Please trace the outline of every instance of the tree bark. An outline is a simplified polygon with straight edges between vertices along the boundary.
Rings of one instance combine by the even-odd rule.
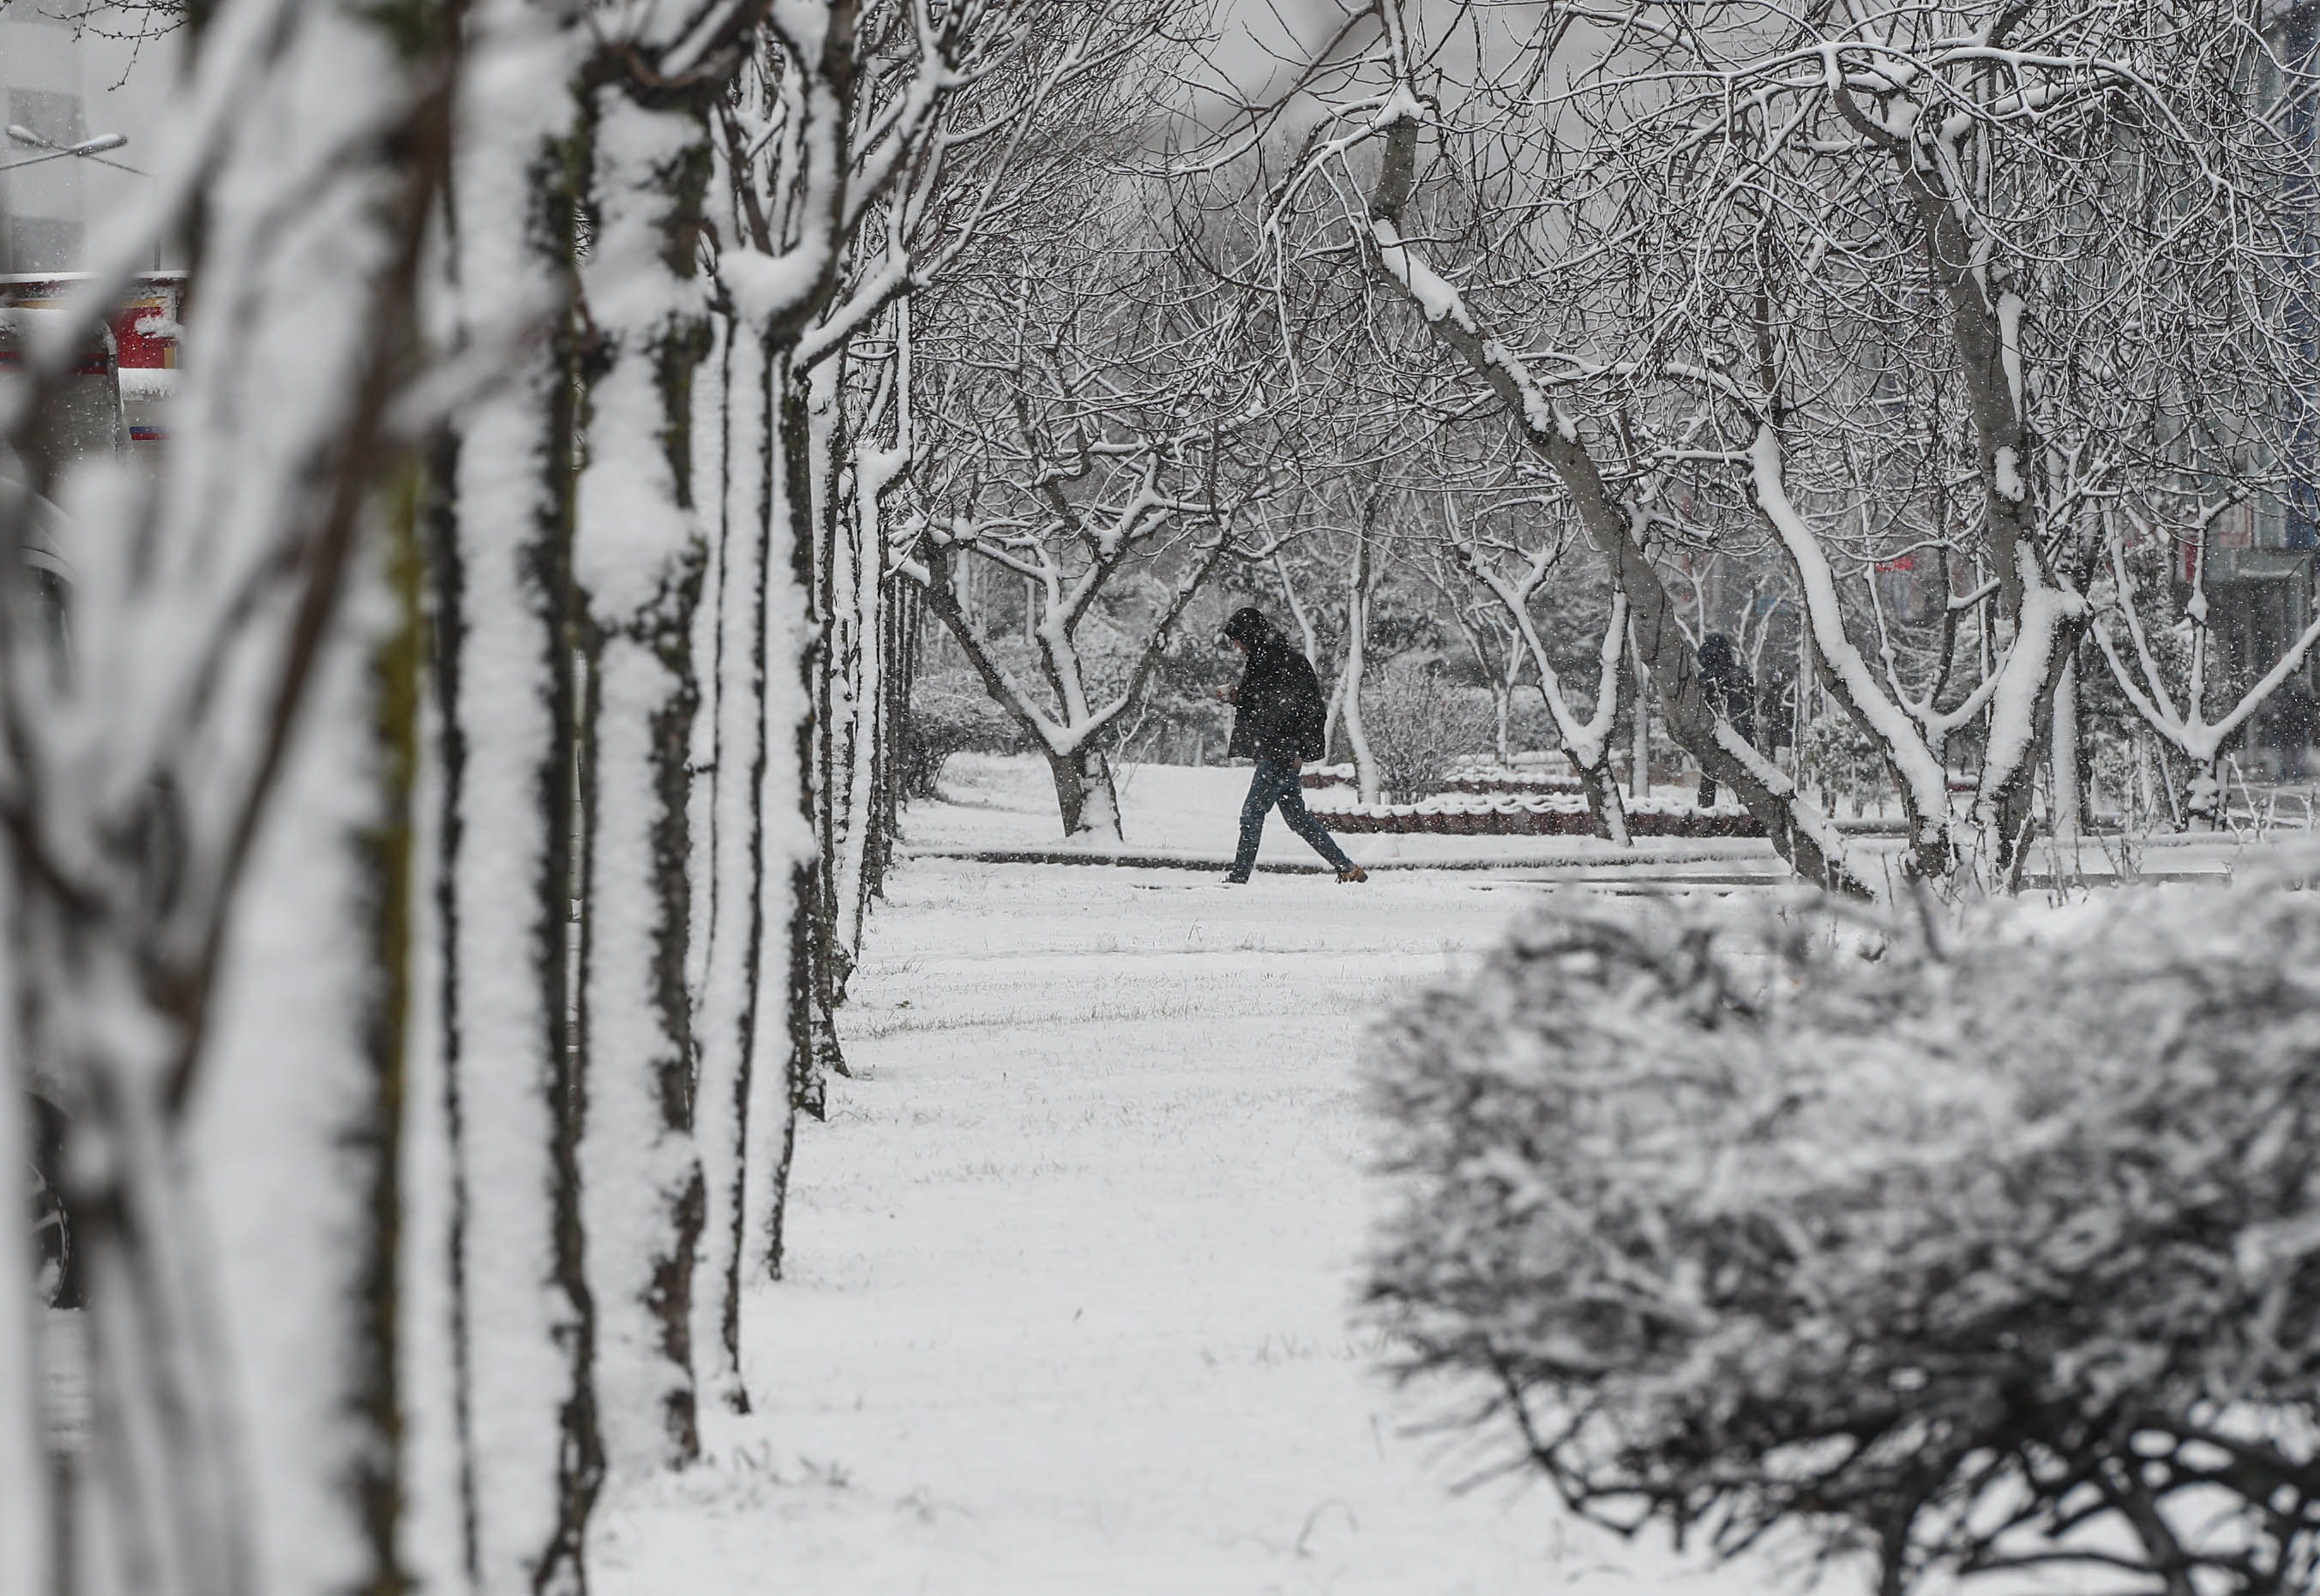
[[[412,956],[412,800],[417,765],[421,634],[416,474],[407,473],[381,511],[389,536],[358,564],[351,610],[367,620],[345,628],[317,669],[311,727],[283,770],[275,817],[253,859],[218,998],[212,1063],[186,1128],[186,1158],[210,1231],[201,1249],[214,1258],[228,1389],[249,1394],[236,1425],[256,1528],[252,1560],[274,1589],[323,1590],[345,1579],[349,1555],[358,1548],[362,1591],[394,1591],[404,1586],[402,1325],[403,1135]]]
[[[1108,757],[1101,749],[1087,747],[1067,753],[1048,753],[1047,759],[1067,838],[1088,837],[1115,843],[1122,840],[1115,785]]]
[[[603,1466],[593,1380],[594,1306],[581,1264],[576,1106],[571,1032],[574,796],[579,684],[573,666],[570,555],[578,323],[564,320],[552,347],[525,359],[500,391],[468,407],[449,429],[431,551],[440,753],[437,930],[442,944],[437,1009],[449,1168],[452,1408],[460,1428],[456,1488],[466,1576],[476,1590],[578,1591],[585,1583],[580,1548]],[[559,162],[541,158],[569,134],[572,105],[550,102],[556,121],[528,105],[512,125],[494,125],[455,171],[456,243],[449,266],[481,338],[531,298],[554,296],[570,269],[575,208]],[[478,17],[478,38],[530,33],[529,6],[510,0]],[[528,211],[503,203],[511,185],[529,200]],[[519,114],[514,107],[485,104],[474,115]]]
[[[758,978],[766,927],[764,892],[766,843],[760,801],[768,771],[766,493],[768,483],[767,386],[772,357],[761,332],[736,321],[724,337],[723,491],[715,545],[715,629],[702,677],[715,685],[708,766],[708,863],[693,896],[697,937],[704,943],[696,1027],[695,1124],[704,1194],[701,1259],[693,1280],[694,1364],[707,1397],[744,1411],[748,1401],[739,1375],[739,1324],[743,1168],[750,1078],[763,1018]]]
[[[583,728],[581,898],[585,902],[580,987],[581,1168],[586,1267],[597,1318],[595,1371],[607,1473],[638,1474],[692,1460],[699,1449],[692,1349],[692,1271],[706,1197],[694,1140],[691,995],[688,989],[690,749],[699,692],[691,650],[704,546],[696,493],[693,386],[713,347],[707,285],[697,268],[706,187],[712,167],[706,97],[675,95],[621,76],[595,91],[586,147],[595,230],[580,276],[595,342],[586,402],[589,461],[577,483],[573,559],[591,687]]]

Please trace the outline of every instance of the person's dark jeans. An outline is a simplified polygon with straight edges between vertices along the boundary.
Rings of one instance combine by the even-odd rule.
[[[1242,813],[1237,855],[1230,876],[1234,880],[1246,880],[1254,868],[1266,816],[1276,805],[1289,825],[1338,871],[1352,868],[1352,861],[1303,803],[1299,771],[1292,764],[1266,758],[1258,759]]]

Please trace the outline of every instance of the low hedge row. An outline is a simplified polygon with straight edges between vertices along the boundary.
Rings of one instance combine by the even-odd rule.
[[[1591,818],[1583,807],[1574,811],[1561,808],[1422,809],[1415,806],[1370,806],[1355,811],[1314,812],[1328,828],[1336,833],[1512,836],[1586,835],[1593,833]],[[1628,831],[1632,836],[1710,837],[1757,837],[1765,834],[1761,825],[1745,811],[1683,811],[1636,810],[1627,814]]]
[[[1476,794],[1518,794],[1532,793],[1580,794],[1584,790],[1576,778],[1542,773],[1493,771],[1455,775],[1442,782],[1440,790],[1445,793]],[[1300,779],[1305,789],[1318,790],[1353,787],[1355,780],[1350,766],[1324,766],[1307,769]]]

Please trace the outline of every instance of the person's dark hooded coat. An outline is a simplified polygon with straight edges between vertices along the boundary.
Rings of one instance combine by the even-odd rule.
[[[1247,663],[1236,693],[1237,713],[1228,755],[1286,762],[1322,758],[1326,751],[1326,704],[1314,668],[1258,610],[1243,608],[1229,618],[1222,634],[1247,648]]]
[[[1742,737],[1754,742],[1755,732],[1755,686],[1752,672],[1739,656],[1728,635],[1712,632],[1701,643],[1698,654],[1702,689],[1711,707],[1729,722]]]

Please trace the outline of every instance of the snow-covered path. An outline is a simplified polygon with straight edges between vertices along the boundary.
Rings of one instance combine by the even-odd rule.
[[[1443,1399],[1397,1396],[1376,1372],[1374,1339],[1352,1324],[1353,1280],[1370,1204],[1355,1063],[1360,1032],[1386,1003],[1491,940],[1537,888],[1483,878],[1409,871],[1349,888],[1316,877],[1269,877],[1236,890],[1184,872],[916,861],[897,875],[845,1017],[855,1079],[834,1082],[829,1123],[802,1129],[791,1213],[790,1267],[762,1340],[746,1348],[764,1411],[712,1428],[713,1465],[611,1501],[598,1557],[604,1596],[784,1589],[820,1592],[1377,1592],[1408,1596],[1553,1590],[1743,1591],[1762,1582],[1731,1570],[1678,1573],[1670,1560],[1566,1523],[1542,1491],[1504,1481],[1461,1496],[1450,1491],[1483,1456],[1410,1429]]]

